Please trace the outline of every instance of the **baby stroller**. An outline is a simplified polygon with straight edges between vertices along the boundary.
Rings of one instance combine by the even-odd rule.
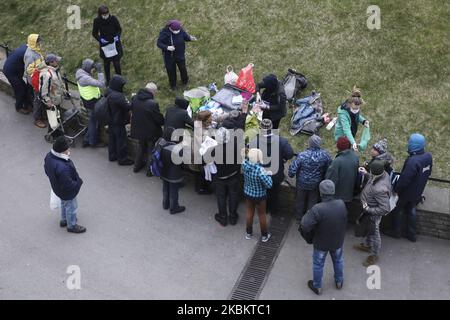
[[[80,109],[75,106],[71,97],[69,98],[72,103],[73,108],[66,110],[59,109],[54,107],[53,109],[47,109],[47,116],[49,124],[49,131],[44,137],[47,142],[53,143],[55,139],[59,136],[63,135],[69,140],[69,144],[74,147],[76,146],[75,139],[83,134],[87,131],[87,127],[81,120]]]
[[[318,131],[324,124],[329,122],[329,117],[327,113],[323,115],[323,110],[322,101],[320,93],[313,91],[312,95],[295,101],[295,108],[291,119],[290,134],[294,136],[299,133],[310,135],[316,134]]]

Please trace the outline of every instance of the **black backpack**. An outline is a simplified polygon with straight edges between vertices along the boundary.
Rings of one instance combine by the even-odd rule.
[[[96,103],[94,107],[94,116],[100,124],[109,124],[111,116],[111,113],[107,97],[101,97]]]

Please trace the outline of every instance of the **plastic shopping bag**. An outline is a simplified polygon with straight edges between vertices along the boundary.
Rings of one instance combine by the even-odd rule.
[[[364,127],[362,134],[361,141],[359,145],[359,150],[361,151],[365,151],[369,142],[371,138],[370,132],[370,128],[366,127]]]
[[[61,199],[54,193],[52,189],[51,188],[50,197],[50,209],[53,210],[57,210],[61,208]]]
[[[256,89],[256,86],[253,75],[253,69],[254,65],[251,63],[244,68],[240,71],[238,78],[236,82],[236,86],[241,89],[251,93],[255,93]]]
[[[224,83],[226,84],[235,85],[237,81],[238,77],[238,76],[233,70],[232,66],[230,64],[226,69],[226,73],[224,77]]]

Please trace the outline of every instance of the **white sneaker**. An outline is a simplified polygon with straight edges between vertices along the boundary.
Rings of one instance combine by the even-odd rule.
[[[262,236],[261,240],[264,244],[265,243],[271,238],[271,234],[269,233],[268,232],[267,236]]]
[[[247,233],[245,237],[246,240],[251,240],[252,238],[252,234]]]

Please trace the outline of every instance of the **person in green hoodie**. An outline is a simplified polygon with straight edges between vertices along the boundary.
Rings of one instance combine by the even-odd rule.
[[[347,137],[351,144],[353,149],[356,151],[358,150],[358,145],[355,139],[358,129],[358,124],[362,124],[368,128],[369,126],[369,121],[364,118],[361,114],[360,107],[365,103],[362,98],[360,89],[359,89],[354,86],[350,97],[339,107],[337,111],[338,115],[338,121],[337,119],[334,135],[335,141],[338,141],[339,138],[343,136]]]

